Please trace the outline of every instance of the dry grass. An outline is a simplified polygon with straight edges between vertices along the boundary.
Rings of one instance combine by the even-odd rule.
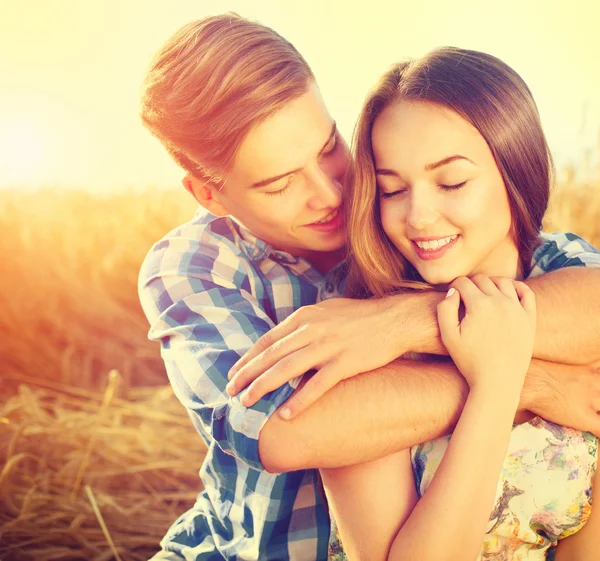
[[[136,284],[140,264],[150,245],[177,224],[190,218],[194,210],[193,200],[181,191],[123,192],[104,197],[80,191],[48,190],[37,192],[0,191],[0,238],[2,311],[0,315],[0,332],[10,336],[0,338],[0,353],[3,373],[25,374],[88,388],[104,388],[103,376],[114,367],[120,371],[126,387],[167,383],[156,346],[147,340],[147,324],[138,302]]]
[[[200,486],[197,474],[204,452],[202,444],[168,386],[157,346],[146,341],[147,325],[137,301],[136,282],[138,269],[149,246],[171,228],[191,216],[195,206],[182,192],[149,191],[96,196],[83,192],[45,190],[37,193],[0,192],[0,334],[0,466],[0,561],[79,559],[98,561],[120,558],[124,561],[148,559],[171,522],[193,502]],[[600,247],[600,185],[579,185],[570,177],[555,191],[544,229],[574,231]],[[114,368],[121,373],[117,378],[107,376]]]
[[[100,561],[119,556],[123,561],[146,560],[156,551],[159,538],[176,518],[193,503],[200,487],[197,472],[204,455],[202,444],[168,387],[131,389],[126,398],[115,395],[114,382],[104,395],[51,382],[25,379],[17,394],[10,397],[0,406],[0,447],[5,464],[0,474],[0,496],[1,560],[43,561],[69,559]]]

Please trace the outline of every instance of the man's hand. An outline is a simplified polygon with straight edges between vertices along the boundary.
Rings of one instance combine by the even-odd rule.
[[[523,406],[545,419],[555,423],[590,432],[600,438],[600,361],[589,365],[567,365],[546,362],[534,361],[538,366],[528,377],[526,381],[523,394],[524,398]],[[525,398],[525,393],[530,396]]]
[[[411,349],[405,335],[408,323],[419,314],[423,315],[444,296],[430,293],[433,297],[416,294],[400,295],[382,299],[362,300],[339,298],[325,301],[316,305],[301,308],[267,333],[238,362],[229,373],[230,381],[227,390],[230,395],[235,395],[245,387],[251,384],[243,398],[244,405],[251,406],[267,393],[287,382],[313,369],[320,371],[309,380],[301,391],[296,393],[286,404],[282,411],[283,418],[291,418],[307,408],[332,387],[343,379],[384,366]],[[437,338],[437,321],[432,330]]]

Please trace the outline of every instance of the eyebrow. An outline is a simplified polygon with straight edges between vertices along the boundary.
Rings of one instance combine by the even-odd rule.
[[[266,186],[267,185],[294,173],[296,173],[302,170],[302,168],[298,168],[279,175],[262,180],[251,184],[249,188],[252,189]],[[321,156],[325,150],[327,146],[331,141],[337,132],[337,127],[336,122],[334,122],[329,136],[326,141],[323,145],[318,154],[318,156]]]
[[[431,171],[438,168],[451,163],[457,160],[463,160],[467,161],[472,164],[475,165],[473,161],[463,156],[459,155],[454,155],[443,159],[437,162],[426,165],[424,169],[427,171]],[[390,169],[383,168],[379,168],[375,170],[377,175],[389,176],[393,176],[398,177],[399,175],[394,171]]]

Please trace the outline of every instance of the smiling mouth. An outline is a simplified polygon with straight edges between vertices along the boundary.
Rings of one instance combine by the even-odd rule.
[[[322,220],[315,222],[312,223],[312,225],[316,225],[325,224],[330,222],[339,214],[340,210],[341,207],[338,207],[324,218]]]
[[[437,239],[427,240],[413,240],[413,243],[420,249],[424,251],[434,251],[439,249],[447,245],[453,241],[458,237],[458,234],[455,235]]]

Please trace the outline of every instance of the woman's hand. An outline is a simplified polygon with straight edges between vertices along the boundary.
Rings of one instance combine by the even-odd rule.
[[[478,274],[473,280],[461,276],[453,282],[444,300],[438,304],[438,318],[442,340],[457,367],[467,381],[472,391],[476,388],[500,393],[515,392],[518,399],[532,355],[535,331],[536,310],[534,293],[523,283],[506,279],[492,279]],[[464,317],[458,318],[461,300],[465,307]]]

